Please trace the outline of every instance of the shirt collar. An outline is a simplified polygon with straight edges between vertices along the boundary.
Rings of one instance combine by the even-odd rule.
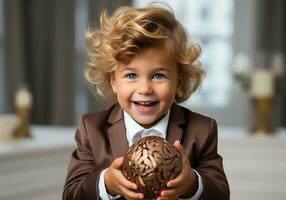
[[[126,129],[127,139],[130,147],[132,145],[133,137],[139,132],[149,130],[154,130],[160,133],[160,136],[166,139],[166,135],[169,118],[170,112],[170,108],[168,111],[162,119],[153,126],[148,129],[146,129],[140,125],[125,111],[124,112],[124,121]]]

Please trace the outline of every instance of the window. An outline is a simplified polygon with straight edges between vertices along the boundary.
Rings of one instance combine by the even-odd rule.
[[[206,77],[201,87],[197,92],[193,94],[192,98],[183,103],[187,107],[204,105],[205,106],[212,106],[219,107],[224,106],[230,101],[230,90],[232,78],[231,71],[232,52],[233,50],[232,44],[233,26],[233,20],[234,0],[220,0],[216,1],[210,0],[205,0],[195,1],[183,0],[177,1],[165,0],[164,2],[170,5],[174,11],[176,17],[185,27],[190,34],[193,41],[201,45],[203,52],[200,60],[204,69],[206,72]],[[144,7],[153,1],[151,0],[135,0],[132,6],[139,7]]]

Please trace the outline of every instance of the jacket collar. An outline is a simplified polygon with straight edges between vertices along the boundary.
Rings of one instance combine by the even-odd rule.
[[[115,104],[111,109],[111,111],[109,117],[107,121],[110,125],[107,131],[108,133],[109,138],[113,155],[115,158],[121,156],[125,155],[125,154],[128,150],[128,142],[126,134],[123,116],[123,111],[119,104]],[[177,104],[173,104],[171,108],[169,121],[167,131],[167,136],[166,138],[169,143],[173,144],[175,140],[177,140],[181,141],[183,130],[183,129],[179,126],[185,123],[185,118],[182,109]]]
[[[177,140],[181,141],[183,133],[182,125],[186,123],[185,117],[183,111],[181,107],[174,103],[172,107],[171,106],[171,111],[170,115],[169,122],[167,130],[167,135],[166,140],[171,144],[172,144]]]
[[[108,129],[107,130],[111,147],[111,148],[114,158],[125,155],[125,154],[128,150],[128,142],[127,137],[125,132],[125,128],[123,116],[123,111],[119,104],[115,104],[111,109],[111,111],[109,117],[107,121],[110,125]]]

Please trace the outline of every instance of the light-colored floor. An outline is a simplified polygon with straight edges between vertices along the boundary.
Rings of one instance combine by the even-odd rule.
[[[71,153],[74,148],[74,128],[54,127],[32,127],[33,138],[14,141],[0,142],[0,200],[62,200],[61,196],[63,188],[67,168]]]
[[[64,129],[60,128],[47,128],[37,127],[32,130],[36,133],[33,139],[20,142],[13,142],[8,144],[0,143],[0,200],[60,200],[70,154],[74,146],[73,138],[74,132],[73,128]],[[225,170],[229,181],[231,192],[231,200],[286,200],[286,131],[281,131],[274,136],[265,136],[257,137],[251,135],[245,130],[237,128],[224,128],[219,131],[219,152],[223,156]]]
[[[231,192],[231,200],[286,200],[286,131],[280,131],[272,136],[243,134],[239,135],[239,131],[232,133],[231,129],[224,130],[219,141],[219,150],[223,157],[225,170],[229,181]]]

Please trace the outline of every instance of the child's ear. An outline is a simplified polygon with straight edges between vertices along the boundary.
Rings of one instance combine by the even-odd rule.
[[[114,93],[117,93],[117,89],[115,81],[115,77],[114,73],[111,73],[110,76],[110,82],[112,89]]]

